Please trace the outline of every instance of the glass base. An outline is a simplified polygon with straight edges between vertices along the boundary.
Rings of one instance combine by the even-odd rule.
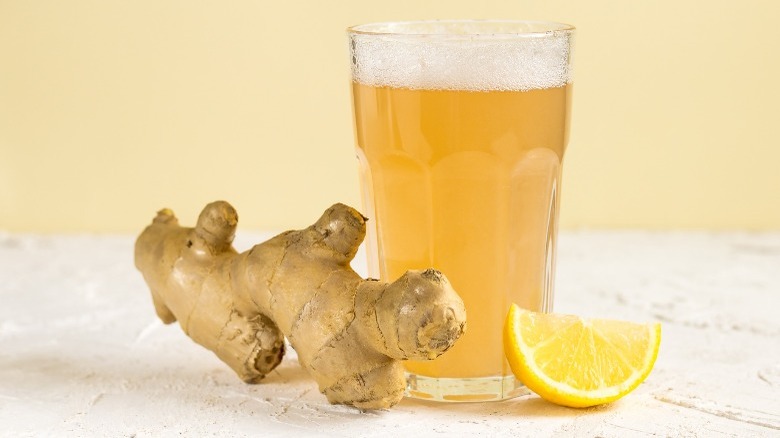
[[[447,402],[466,402],[499,401],[530,394],[529,390],[518,380],[513,376],[497,376],[477,378],[434,378],[410,373],[406,373],[407,386],[405,396],[418,399]]]

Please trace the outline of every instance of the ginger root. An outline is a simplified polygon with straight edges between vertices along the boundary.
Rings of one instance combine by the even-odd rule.
[[[401,361],[433,359],[449,349],[465,330],[465,307],[442,273],[432,269],[409,271],[392,283],[362,279],[349,265],[365,235],[365,217],[350,207],[339,203],[330,207],[315,224],[305,229],[285,232],[240,254],[231,246],[238,219],[232,205],[218,200],[204,208],[194,228],[181,227],[172,211],[163,209],[138,238],[135,247],[135,263],[149,286],[157,315],[168,325],[178,320],[184,332],[196,342],[212,351],[246,382],[256,383],[279,364],[284,353],[284,336],[297,353],[300,364],[310,373],[330,402],[351,405],[363,409],[389,408],[401,400],[406,384]]]

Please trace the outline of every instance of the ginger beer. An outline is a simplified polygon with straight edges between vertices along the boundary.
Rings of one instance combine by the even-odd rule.
[[[466,304],[467,330],[453,348],[434,361],[407,362],[411,395],[442,400],[482,400],[506,398],[515,387],[503,383],[514,380],[503,353],[502,326],[511,302],[534,311],[551,311],[557,220],[559,206],[562,162],[568,138],[571,85],[568,74],[568,52],[536,56],[546,49],[568,51],[568,38],[517,43],[509,37],[497,41],[476,39],[481,45],[472,51],[473,39],[438,40],[434,22],[433,41],[415,41],[421,35],[390,35],[379,32],[374,43],[371,33],[352,36],[353,68],[352,94],[365,212],[369,217],[370,274],[391,282],[410,269],[436,268],[444,272]],[[522,61],[539,63],[552,71],[538,71]]]

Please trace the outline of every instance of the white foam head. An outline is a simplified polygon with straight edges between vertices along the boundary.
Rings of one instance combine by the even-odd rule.
[[[500,90],[512,90],[521,91],[562,86],[572,81],[571,58],[574,30],[572,26],[556,23],[509,21],[428,21],[420,22],[382,23],[357,26],[349,29],[353,80],[369,86],[421,89],[442,89],[479,91]]]

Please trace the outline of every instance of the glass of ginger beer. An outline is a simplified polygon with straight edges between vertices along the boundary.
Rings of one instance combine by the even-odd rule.
[[[370,275],[391,282],[408,270],[432,267],[443,271],[466,304],[467,331],[449,351],[431,362],[407,362],[407,396],[442,401],[473,401],[500,400],[526,393],[522,384],[514,378],[503,351],[502,326],[511,302],[534,311],[552,311],[556,238],[561,186],[561,166],[568,139],[572,85],[571,59],[574,28],[567,24],[519,21],[429,21],[366,24],[349,28],[354,116],[364,209],[370,218],[367,242]]]

